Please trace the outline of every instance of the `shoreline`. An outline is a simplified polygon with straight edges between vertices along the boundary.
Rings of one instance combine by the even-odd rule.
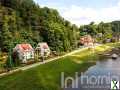
[[[54,61],[59,60],[60,59],[71,55],[71,56],[76,53],[79,53],[90,48],[86,47],[83,47],[85,48],[79,48],[76,50],[74,50],[70,52],[65,54],[65,55],[53,57],[54,58],[47,59],[43,62],[37,62],[32,64],[19,67],[15,67],[15,69],[8,71],[10,72],[5,72],[0,74],[0,78],[4,76],[6,76],[12,74],[16,72],[27,70],[38,66],[44,64]],[[95,45],[94,48],[96,48],[104,45],[101,44],[99,45]],[[105,57],[104,57],[104,53],[101,54],[103,55],[98,56],[100,55],[96,56],[98,57],[102,58],[100,57],[107,58]],[[92,61],[87,61],[90,62],[94,62]],[[109,51],[106,52],[109,53]],[[98,52],[97,51],[97,53],[98,53]]]
[[[20,72],[13,73],[13,74],[1,77],[0,80],[2,83],[0,84],[0,88],[3,90],[7,90],[8,87],[9,89],[10,90],[24,90],[22,89],[26,88],[26,90],[33,89],[37,90],[42,89],[39,87],[42,87],[43,90],[61,90],[60,85],[60,78],[61,72],[63,72],[65,73],[65,77],[70,76],[72,76],[73,77],[75,72],[83,72],[87,70],[88,68],[94,64],[94,62],[90,62],[90,61],[94,60],[94,61],[98,60],[98,53],[102,53],[106,51],[106,50],[110,50],[114,44],[104,44],[106,45],[102,45],[95,48],[95,53],[91,52],[91,50],[87,49],[80,52],[77,52],[73,54],[50,62],[36,66],[36,67],[20,71]],[[73,57],[73,55],[77,55],[77,57]],[[90,63],[88,63],[89,60]],[[12,88],[11,86],[12,84]],[[28,86],[29,84],[29,88]]]

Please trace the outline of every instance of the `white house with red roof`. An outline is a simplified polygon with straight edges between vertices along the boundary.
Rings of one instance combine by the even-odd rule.
[[[83,46],[88,46],[92,47],[94,43],[94,39],[89,35],[84,35],[86,36],[82,36],[80,39],[81,44],[85,45]]]
[[[47,43],[45,42],[41,42],[40,44],[39,42],[36,48],[36,51],[39,51],[39,55],[41,56],[45,56],[45,57],[49,56],[50,52],[50,49]]]
[[[23,63],[25,63],[29,60],[34,58],[34,50],[30,44],[17,44],[15,48],[13,49],[13,53],[17,53],[18,57],[22,62]]]

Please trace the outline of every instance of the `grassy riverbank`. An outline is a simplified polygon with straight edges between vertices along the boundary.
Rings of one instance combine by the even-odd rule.
[[[109,43],[111,44],[107,44],[99,46],[98,46],[94,49],[91,50],[89,49],[74,54],[60,59],[59,60],[50,62],[36,67],[25,71],[17,72],[11,75],[0,78],[0,90],[61,90],[60,86],[61,72],[64,72],[65,74],[65,76],[73,76],[77,71],[81,72],[84,71],[90,66],[94,64],[95,63],[91,61],[94,61],[99,59],[98,53],[102,53],[106,51],[111,49],[111,48],[119,46],[119,43],[115,44]],[[90,62],[88,62],[89,60]]]

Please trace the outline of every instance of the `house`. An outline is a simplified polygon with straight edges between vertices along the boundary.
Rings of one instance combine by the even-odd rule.
[[[43,42],[42,43],[38,43],[37,47],[36,47],[35,51],[39,51],[38,52],[40,56],[45,56],[46,57],[50,55],[50,49],[47,43]]]
[[[80,39],[80,43],[84,45],[85,46],[93,46],[94,42],[94,39],[89,35],[84,35],[86,36],[82,36]]]
[[[14,55],[18,55],[16,56],[20,59],[18,60],[21,60],[22,63],[25,63],[29,61],[29,60],[34,58],[34,50],[30,44],[17,44],[15,48],[13,50]]]

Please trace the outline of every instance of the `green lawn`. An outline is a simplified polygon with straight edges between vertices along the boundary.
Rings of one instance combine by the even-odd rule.
[[[53,61],[28,70],[24,71],[17,72],[11,75],[0,78],[0,90],[61,90],[60,86],[61,72],[65,72],[65,76],[72,76],[76,73],[74,72],[81,72],[87,70],[87,68],[94,64],[94,62],[89,63],[86,61],[89,61],[98,60],[98,56],[97,53],[99,52],[103,52],[111,48],[111,46],[115,46],[111,44],[105,44],[107,45],[100,46],[95,49],[95,51],[91,50],[85,50],[81,52],[75,54],[68,57],[63,58],[56,61]]]
[[[18,72],[12,75],[10,75],[6,77],[1,78],[0,81],[0,90],[60,90],[60,80],[61,72],[65,72],[66,76],[68,75],[72,75],[77,71],[81,71],[81,70],[83,71],[89,67],[89,66],[93,64],[91,63],[92,64],[84,63],[80,64],[76,63],[73,61],[72,62],[72,58],[66,57],[66,58],[56,61],[52,62],[42,65],[39,66],[35,68],[30,69],[26,71]]]

